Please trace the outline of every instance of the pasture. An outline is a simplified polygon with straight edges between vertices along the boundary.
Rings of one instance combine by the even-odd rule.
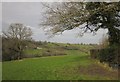
[[[89,53],[83,52],[82,51],[84,50],[65,50],[65,53],[68,55],[54,56],[39,57],[31,58],[25,58],[21,60],[8,61],[4,62],[3,63],[2,67],[3,69],[2,73],[3,75],[2,79],[5,80],[114,80],[119,78],[117,78],[117,74],[118,72],[113,70],[109,70],[109,68],[104,66],[105,65],[99,64],[97,60],[91,59]],[[87,45],[87,47],[83,46],[80,47],[85,47],[80,49],[89,49]],[[27,50],[26,53],[29,53]],[[39,51],[35,51],[36,53]],[[33,51],[30,52],[33,53]]]

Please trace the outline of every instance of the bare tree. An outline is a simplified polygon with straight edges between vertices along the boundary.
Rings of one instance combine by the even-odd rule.
[[[15,44],[13,46],[9,46],[10,48],[8,49],[12,49],[10,50],[17,52],[17,59],[21,59],[23,55],[22,53],[24,49],[27,44],[26,45],[26,40],[31,40],[32,39],[31,36],[33,34],[31,29],[26,26],[22,25],[24,24],[18,23],[12,23],[9,28],[6,32],[3,32],[4,39],[5,38],[9,40],[7,41],[11,43],[8,44]],[[11,54],[10,52],[9,54]]]
[[[24,24],[16,23],[12,23],[9,28],[6,32],[3,32],[3,35],[8,38],[15,38],[21,40],[26,40],[31,39],[32,32],[31,29],[26,26],[22,25]]]

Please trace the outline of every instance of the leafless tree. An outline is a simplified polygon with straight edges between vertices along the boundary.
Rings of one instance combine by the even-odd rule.
[[[31,35],[33,34],[31,30],[31,29],[26,26],[22,25],[24,24],[18,23],[12,23],[9,28],[6,32],[3,32],[3,35],[8,38],[15,38],[21,40],[26,40],[31,39]]]
[[[24,25],[20,23],[12,23],[7,31],[3,32],[3,37],[7,39],[9,43],[7,44],[15,44],[12,46],[7,46],[11,48],[8,49],[12,49],[10,50],[17,52],[17,59],[19,59],[24,55],[22,53],[24,49],[27,44],[26,45],[26,40],[31,40],[32,38],[31,39],[32,34],[33,34],[31,29]],[[5,48],[7,48],[6,46]],[[9,54],[11,54],[10,52]]]

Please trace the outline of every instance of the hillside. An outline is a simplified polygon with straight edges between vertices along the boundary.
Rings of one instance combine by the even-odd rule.
[[[30,42],[27,44],[29,44],[26,49],[25,48],[23,55],[24,53],[25,57],[35,57],[50,56],[65,55],[69,55],[69,51],[74,51],[72,52],[79,51],[79,53],[85,53],[89,54],[90,49],[92,49],[98,46],[96,45],[92,45],[78,44],[72,44],[66,43],[68,44],[62,43],[58,43],[44,42],[38,42],[34,43]]]
[[[96,47],[95,46],[87,45],[70,44],[52,43],[46,43],[46,46],[45,44],[40,46],[41,45],[37,45],[38,49],[26,49],[24,53],[28,55],[35,55],[35,54],[39,55],[33,58],[25,58],[21,60],[8,61],[4,62],[3,63],[3,80],[109,80],[118,79],[117,77],[117,73],[119,72],[110,69],[106,65],[106,67],[98,62],[99,61],[90,58],[89,50],[92,48]],[[45,55],[44,51],[45,52],[47,52],[48,50],[47,57],[41,55]],[[65,53],[63,54],[61,56],[61,53]],[[49,54],[51,54],[51,55],[48,55]],[[53,56],[52,54],[54,54]],[[59,56],[56,56],[57,55]]]

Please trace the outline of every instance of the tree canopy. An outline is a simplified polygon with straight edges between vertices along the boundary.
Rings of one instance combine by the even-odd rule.
[[[101,28],[107,28],[108,30],[109,38],[109,42],[112,44],[120,44],[120,2],[87,2],[62,2],[64,3],[57,4],[53,3],[55,4],[54,7],[51,7],[47,5],[45,5],[48,9],[45,13],[46,16],[45,21],[44,21],[39,25],[42,25],[46,28],[44,29],[48,29],[48,32],[50,32],[54,35],[60,33],[61,33],[66,30],[70,30],[76,28],[80,28],[82,31],[81,35],[82,34],[86,33],[88,31],[94,32]]]
[[[4,34],[3,35],[8,38],[13,38],[22,40],[26,40],[31,39],[31,35],[33,34],[31,30],[31,29],[24,25],[20,23],[14,23],[10,24],[10,25],[7,31],[2,33]]]

